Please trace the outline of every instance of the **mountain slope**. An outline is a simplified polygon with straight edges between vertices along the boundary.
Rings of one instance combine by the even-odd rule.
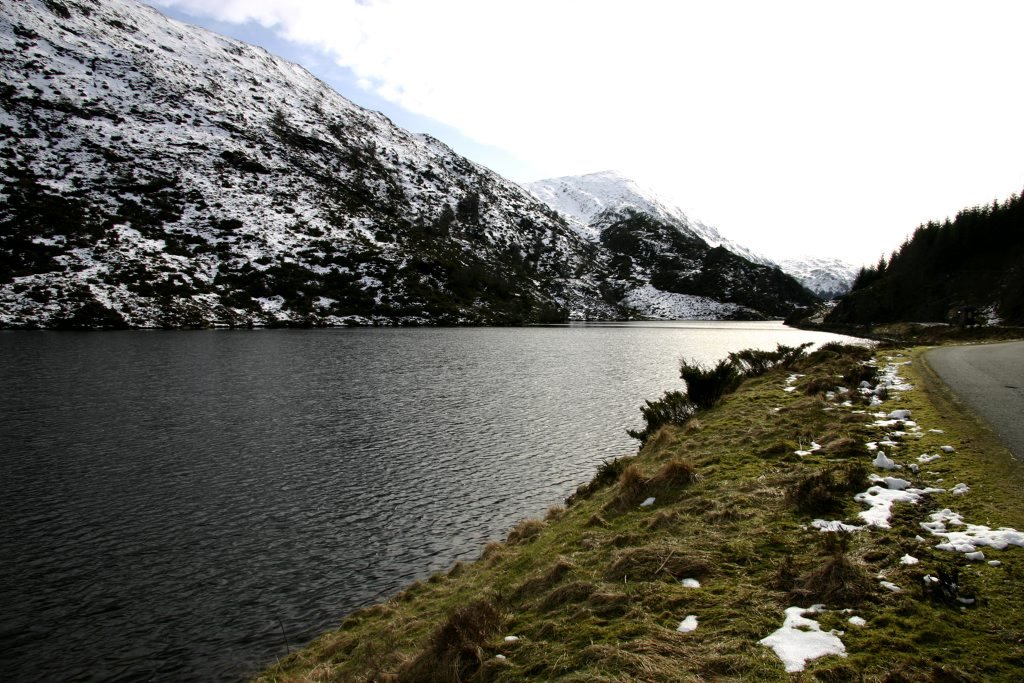
[[[779,265],[782,270],[793,277],[805,287],[823,299],[834,299],[847,293],[850,289],[859,269],[839,259],[819,257],[804,256],[780,261]]]
[[[253,47],[169,20],[150,8],[125,0],[4,0],[0,26],[0,133],[4,141],[0,185],[0,326],[156,326],[402,322],[492,323],[621,315],[600,294],[604,268],[599,251],[520,187],[461,157],[436,140],[402,131],[381,115],[355,106],[299,67]]]
[[[753,318],[767,316],[783,317],[795,308],[813,303],[816,298],[774,264],[725,239],[714,229],[690,219],[682,211],[613,171],[580,176],[538,181],[527,185],[528,189],[564,216],[580,235],[602,246],[611,256],[614,278],[612,293],[627,303],[653,311],[664,310],[667,318],[680,309],[698,310],[703,306],[718,307],[712,317]]]

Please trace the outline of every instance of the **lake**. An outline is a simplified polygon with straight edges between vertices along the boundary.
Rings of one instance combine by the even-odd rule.
[[[591,478],[600,462],[637,450],[625,429],[641,427],[640,404],[683,385],[677,374],[680,358],[711,362],[739,349],[849,338],[791,329],[775,322],[668,322],[513,328],[449,328],[72,333],[0,332],[0,666],[9,680],[241,680],[340,622],[354,608],[384,599],[412,581],[478,556],[486,541],[502,538],[518,520],[539,516]]]

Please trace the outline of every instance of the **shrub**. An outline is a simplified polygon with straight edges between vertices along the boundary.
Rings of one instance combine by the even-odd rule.
[[[767,351],[755,349],[746,349],[729,354],[727,361],[746,377],[753,377],[761,375],[775,367],[789,367],[797,360],[804,356],[806,349],[812,344],[810,342],[794,347],[778,344],[775,351]]]
[[[724,395],[734,390],[739,384],[742,379],[742,375],[728,359],[719,361],[713,368],[708,368],[700,363],[691,363],[685,360],[681,363],[680,376],[687,384],[687,395],[690,401],[699,409],[708,409],[715,405]]]
[[[842,377],[843,385],[855,388],[865,381],[874,386],[878,380],[878,371],[877,367],[861,363],[852,363],[843,369]]]
[[[628,435],[641,441],[641,447],[646,443],[648,439],[662,427],[669,424],[682,425],[695,413],[696,407],[686,394],[678,391],[669,391],[664,394],[662,398],[656,401],[645,401],[646,406],[640,408],[647,426],[642,430],[627,430]]]
[[[597,491],[613,484],[617,481],[629,462],[630,458],[616,458],[609,461],[603,461],[599,467],[594,477],[589,483],[579,486],[576,491],[566,500],[566,504],[570,506],[581,500],[589,499]]]

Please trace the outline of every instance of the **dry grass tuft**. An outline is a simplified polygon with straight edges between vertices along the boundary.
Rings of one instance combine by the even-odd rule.
[[[582,581],[576,581],[554,589],[545,597],[541,605],[542,610],[548,611],[562,605],[573,603],[581,603],[588,600],[598,589],[593,583]]]
[[[689,459],[674,459],[661,467],[653,477],[646,479],[634,464],[624,469],[620,477],[616,496],[605,506],[605,510],[623,511],[635,508],[647,497],[658,497],[670,495],[699,480],[695,465]]]
[[[786,491],[786,503],[800,512],[810,514],[820,514],[840,510],[847,502],[851,493],[863,490],[867,484],[867,471],[861,463],[854,463],[843,466],[820,471],[804,477]]]
[[[792,591],[796,584],[799,577],[799,573],[796,566],[792,555],[786,554],[783,558],[777,565],[773,576],[771,586],[777,589],[788,592]]]
[[[835,389],[838,383],[836,378],[820,377],[813,377],[799,383],[797,386],[806,396],[819,396]]]
[[[480,559],[484,561],[489,565],[492,565],[504,557],[508,549],[506,543],[499,541],[493,541],[486,544],[481,554]]]
[[[624,510],[636,507],[644,499],[645,479],[641,471],[636,465],[630,464],[620,474],[615,497],[605,506],[605,510]]]
[[[624,580],[635,581],[651,581],[661,578],[700,578],[710,573],[712,564],[704,554],[688,553],[680,547],[664,543],[623,550],[617,553],[611,565],[605,574],[607,580],[616,582]]]
[[[649,495],[654,495],[655,493],[676,490],[697,482],[699,478],[694,463],[687,459],[677,459],[669,462],[659,469],[657,473],[645,483],[644,492]]]
[[[679,517],[678,513],[665,511],[660,511],[655,517],[651,519],[647,526],[649,530],[669,529],[677,525]]]
[[[447,619],[433,635],[426,649],[403,667],[398,676],[399,682],[456,683],[469,679],[479,670],[483,660],[483,646],[491,636],[498,632],[502,620],[499,612],[490,600],[482,599],[450,612]]]
[[[725,524],[737,522],[749,518],[751,513],[744,512],[733,502],[717,503],[704,514],[704,519],[711,524]]]
[[[848,541],[838,538],[842,534],[825,534],[834,537],[837,552],[832,554],[818,567],[798,578],[790,592],[791,599],[818,602],[830,605],[856,606],[872,591],[873,583],[870,576],[864,567],[850,559],[848,555],[841,551]]]
[[[822,447],[822,452],[833,457],[848,457],[864,455],[865,451],[863,446],[856,440],[850,437],[838,437],[825,442]]]
[[[545,515],[545,521],[551,521],[559,519],[565,512],[565,507],[558,505],[552,505],[547,511]]]
[[[585,526],[588,527],[599,527],[604,528],[609,526],[608,522],[599,514],[595,513],[588,519]]]
[[[555,563],[543,575],[530,577],[517,587],[513,593],[513,599],[518,600],[528,599],[546,591],[561,581],[577,567],[571,559],[564,557],[559,557]]]
[[[535,519],[528,519],[521,522],[510,532],[507,539],[507,544],[512,545],[523,544],[528,543],[536,539],[546,526],[545,522]]]
[[[759,457],[766,458],[792,455],[796,448],[796,444],[784,441],[776,441],[758,450],[756,453]]]

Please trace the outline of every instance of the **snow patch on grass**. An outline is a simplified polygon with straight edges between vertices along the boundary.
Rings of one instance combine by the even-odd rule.
[[[677,627],[677,631],[681,633],[687,633],[695,631],[698,626],[698,621],[696,615],[687,615],[684,619]]]
[[[846,650],[836,631],[823,632],[819,623],[808,617],[824,613],[824,605],[814,605],[807,609],[799,607],[790,607],[785,610],[785,617],[783,626],[758,642],[771,648],[782,662],[787,672],[792,673],[804,670],[806,662],[829,655],[846,656]]]

